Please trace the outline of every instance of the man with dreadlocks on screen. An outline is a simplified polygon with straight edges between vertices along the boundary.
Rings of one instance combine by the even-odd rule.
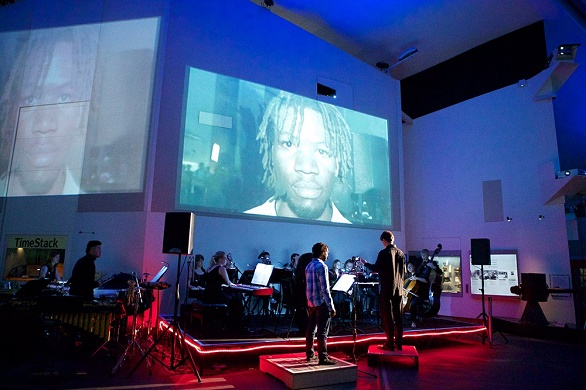
[[[265,203],[245,212],[253,214],[328,221],[340,223],[350,223],[337,208],[331,198],[335,185],[343,182],[352,169],[351,156],[350,129],[344,118],[334,106],[288,93],[282,92],[269,103],[258,132],[257,139],[260,143],[260,149],[264,171],[263,183],[275,191],[275,195],[268,199]]]

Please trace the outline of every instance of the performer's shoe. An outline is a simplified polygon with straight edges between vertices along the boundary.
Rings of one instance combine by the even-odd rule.
[[[306,357],[306,361],[307,363],[311,362],[311,361],[316,359],[316,356],[314,355],[310,355],[312,356],[308,356]]]
[[[414,320],[411,324],[411,328],[417,328],[417,326]]]
[[[325,359],[319,360],[318,366],[319,365],[335,365],[336,363],[336,361],[327,357]]]
[[[390,346],[386,344],[383,344],[378,346],[378,349],[392,351],[394,350],[394,346]]]

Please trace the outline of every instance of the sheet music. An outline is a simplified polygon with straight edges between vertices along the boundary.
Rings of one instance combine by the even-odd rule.
[[[331,291],[340,291],[346,293],[350,290],[355,281],[356,275],[346,274],[342,274],[340,277],[331,289],[333,290]]]
[[[251,283],[251,284],[261,286],[267,286],[269,282],[274,267],[275,266],[261,263],[258,263],[256,266]]]
[[[153,278],[150,282],[151,283],[157,283],[161,278],[167,270],[168,268],[165,264]]]

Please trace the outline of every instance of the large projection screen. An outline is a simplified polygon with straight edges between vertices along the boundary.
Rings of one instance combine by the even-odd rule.
[[[130,193],[143,191],[153,88],[160,21],[158,17],[7,32],[0,33],[0,181],[0,197],[95,194],[104,193]]]
[[[388,132],[387,120],[318,101],[266,86],[194,68],[188,67],[186,73],[186,92],[183,123],[183,133],[179,165],[177,208],[207,213],[252,218],[276,218],[291,221],[315,221],[338,224],[351,224],[370,227],[388,227],[393,224]]]

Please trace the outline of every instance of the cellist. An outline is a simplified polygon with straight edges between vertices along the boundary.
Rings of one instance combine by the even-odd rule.
[[[414,275],[410,277],[410,281],[416,281],[415,293],[411,295],[410,309],[411,327],[414,328],[417,326],[415,321],[420,320],[423,309],[423,303],[429,299],[429,289],[430,284],[429,279],[432,263],[429,257],[429,249],[422,249],[420,253],[422,261],[415,271]]]

